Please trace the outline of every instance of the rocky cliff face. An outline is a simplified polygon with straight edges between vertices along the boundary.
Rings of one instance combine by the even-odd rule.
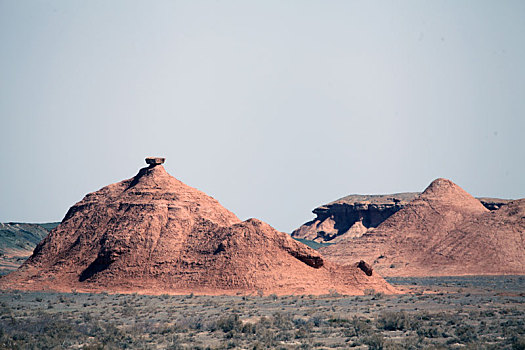
[[[329,259],[341,263],[361,258],[371,263],[374,269],[384,276],[429,276],[495,274],[525,274],[525,199],[512,201],[497,210],[491,211],[457,185],[446,179],[437,179],[420,195],[375,228],[370,229],[360,237],[343,241],[319,250]]]
[[[46,289],[64,291],[76,290],[95,292],[99,291],[152,293],[247,294],[258,292],[284,294],[325,294],[331,290],[344,294],[363,294],[366,288],[393,294],[397,291],[375,273],[368,275],[353,262],[347,267],[328,262],[316,251],[256,219],[242,221],[212,198],[170,176],[159,162],[151,162],[149,167],[141,169],[135,177],[110,185],[90,194],[69,209],[61,224],[36,247],[32,256],[16,271],[0,279],[0,288],[39,290]]]
[[[296,230],[292,232],[292,237],[310,240],[322,243],[336,243],[348,239],[359,237],[365,233],[368,229],[377,227],[392,215],[403,208],[409,203],[420,195],[420,192],[409,192],[384,195],[349,195],[338,200],[321,206],[313,210],[316,218],[304,224]],[[497,210],[502,206],[510,202],[510,200],[491,198],[479,198],[479,200],[488,210]]]

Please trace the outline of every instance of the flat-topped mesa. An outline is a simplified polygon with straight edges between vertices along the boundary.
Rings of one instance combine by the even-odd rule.
[[[441,276],[514,274],[519,275],[525,274],[525,199],[513,201],[492,212],[459,186],[446,179],[437,179],[428,186],[425,191],[374,228],[368,230],[360,236],[352,236],[345,238],[346,233],[338,238],[337,244],[324,247],[319,250],[326,264],[331,261],[344,263],[361,259],[368,261],[379,274],[387,276]],[[334,220],[333,228],[339,223]]]
[[[163,164],[165,162],[165,158],[161,157],[149,157],[145,158],[146,163],[152,167],[156,166],[157,165]]]
[[[355,194],[346,196],[337,200],[318,207],[313,210],[316,217],[292,232],[292,237],[322,242],[336,243],[342,240],[357,238],[369,230],[378,226],[396,212],[402,209],[419,196],[421,192],[402,193],[379,195],[361,195]],[[424,196],[428,198],[447,191],[453,192],[454,187],[450,181],[445,179],[436,179],[429,188],[429,193]],[[508,199],[490,198],[477,198],[483,206],[492,211],[497,210],[512,201]],[[449,202],[461,202],[456,193],[455,197],[449,198]]]

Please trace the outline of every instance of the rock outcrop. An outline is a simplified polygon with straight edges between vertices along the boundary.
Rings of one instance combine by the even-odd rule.
[[[407,192],[401,193],[382,195],[350,195],[330,203],[321,206],[313,210],[316,218],[304,224],[300,227],[292,232],[292,237],[311,240],[321,243],[335,243],[359,237],[365,233],[368,229],[375,228],[392,215],[403,208],[422,193],[418,192]],[[478,198],[485,207],[490,210],[496,210],[503,206],[512,200],[493,198]]]
[[[525,199],[510,202],[498,210],[490,211],[477,200],[451,181],[444,179],[437,179],[419,196],[387,219],[377,227],[369,230],[360,237],[348,240],[320,249],[323,255],[336,262],[345,263],[362,259],[371,262],[374,269],[384,276],[429,276],[495,274],[525,274]]]
[[[371,276],[373,273],[373,269],[369,264],[362,260],[357,263],[357,267],[367,274],[369,276]]]
[[[416,197],[419,193],[398,193],[400,194],[382,195],[352,195],[344,197],[338,200],[319,207],[312,211],[317,217],[313,220],[304,224],[299,228],[291,233],[293,237],[324,242],[336,243],[341,235],[350,238],[358,237],[365,233],[369,228],[375,227],[399,210]]]
[[[153,166],[159,165],[164,163],[165,162],[165,158],[159,157],[147,157],[145,160],[148,165]]]
[[[328,262],[316,251],[256,219],[242,221],[212,198],[170,176],[160,164],[154,162],[130,179],[110,185],[90,194],[69,209],[61,224],[36,247],[32,256],[16,271],[0,279],[0,288],[11,288],[31,290],[86,291],[92,292],[107,291],[111,292],[225,294],[275,293],[280,294],[323,294],[334,291],[344,294],[362,294],[367,289],[390,293],[398,292],[375,273],[368,275],[353,264],[342,266]]]

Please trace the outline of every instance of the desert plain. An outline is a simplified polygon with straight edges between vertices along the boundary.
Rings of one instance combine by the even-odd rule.
[[[395,277],[386,279],[407,294],[387,295],[369,290],[366,295],[350,296],[331,294],[317,296],[309,295],[254,295],[236,296],[158,295],[92,293],[69,293],[4,291],[0,292],[0,347],[7,349],[350,349],[523,349],[525,345],[525,328],[523,316],[525,312],[525,276],[483,276],[479,277]]]
[[[346,196],[342,213],[307,223],[290,236],[257,219],[242,221],[212,198],[170,176],[162,166],[164,158],[147,158],[148,167],[140,169],[137,175],[89,194],[69,209],[61,223],[40,225],[13,223],[2,224],[2,266],[6,274],[0,278],[0,348],[11,349],[456,349],[525,349],[524,200],[478,200],[447,179],[436,179],[420,194],[396,195],[370,199],[366,196]],[[397,197],[411,198],[401,203]]]

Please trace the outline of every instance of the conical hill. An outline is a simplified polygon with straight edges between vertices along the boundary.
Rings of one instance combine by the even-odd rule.
[[[32,290],[91,291],[157,293],[236,294],[264,293],[291,294],[323,294],[334,291],[344,294],[362,294],[366,288],[393,294],[397,291],[375,273],[370,276],[354,264],[341,266],[327,262],[314,250],[256,219],[242,221],[212,198],[170,176],[161,165],[152,164],[130,179],[110,185],[90,194],[69,209],[61,224],[42,241],[21,268],[0,280],[0,287]]]
[[[506,215],[510,208],[523,206],[517,201],[494,211],[489,211],[480,202],[451,181],[444,179],[437,179],[431,183],[423,193],[403,208],[391,216],[376,228],[368,231],[362,236],[354,239],[350,239],[320,250],[328,259],[341,263],[354,260],[358,257],[371,262],[379,273],[386,276],[425,276],[489,274],[512,273],[521,274],[525,273],[525,219],[518,214]]]

